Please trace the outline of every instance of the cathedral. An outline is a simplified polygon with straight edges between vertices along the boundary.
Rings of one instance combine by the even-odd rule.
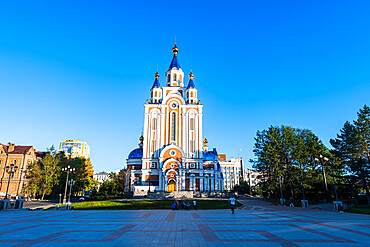
[[[173,56],[170,66],[165,75],[165,83],[161,84],[159,78],[159,72],[155,73],[155,79],[150,92],[150,99],[145,102],[144,127],[143,134],[140,138],[139,147],[131,151],[127,160],[127,174],[126,191],[163,191],[167,192],[178,191],[223,191],[223,177],[216,149],[208,150],[207,139],[203,137],[202,129],[203,106],[198,98],[198,92],[194,82],[193,74],[189,73],[189,80],[186,86],[186,79],[179,63],[178,56],[178,50],[176,43],[172,50]]]

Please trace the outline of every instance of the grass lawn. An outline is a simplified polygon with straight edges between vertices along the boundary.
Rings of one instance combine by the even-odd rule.
[[[170,209],[173,202],[173,200],[134,200],[132,201],[90,201],[79,203],[73,203],[72,205],[75,210],[134,210],[157,209]],[[198,209],[230,209],[230,204],[228,200],[198,200]],[[236,201],[236,208],[243,205]],[[187,200],[191,205],[193,200]]]
[[[370,207],[366,204],[364,205],[360,205],[349,208],[351,209],[346,209],[345,212],[356,213],[366,214],[370,214]]]

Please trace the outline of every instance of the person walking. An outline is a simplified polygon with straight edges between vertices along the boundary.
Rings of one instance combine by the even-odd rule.
[[[234,195],[232,195],[230,199],[229,199],[231,207],[232,214],[234,214],[235,206],[235,200],[236,202]]]

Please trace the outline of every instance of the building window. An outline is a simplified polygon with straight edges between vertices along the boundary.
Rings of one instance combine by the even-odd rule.
[[[170,82],[170,75],[168,75],[167,78],[167,82]]]
[[[190,153],[194,153],[194,140],[191,140],[190,143]]]
[[[179,80],[181,84],[182,81],[182,75],[179,75]]]
[[[154,153],[156,150],[156,140],[152,140],[152,152]]]
[[[193,92],[190,92],[190,97],[193,97]]]
[[[174,112],[172,113],[171,114],[171,124],[170,131],[171,131],[170,135],[171,141],[175,141],[176,139],[176,113]]]
[[[176,81],[177,79],[177,75],[175,73],[173,76],[173,80]]]
[[[154,97],[157,97],[157,92],[155,92],[154,95]]]
[[[152,123],[152,129],[155,130],[156,130],[156,118],[153,118]]]
[[[194,118],[191,118],[190,121],[190,130],[194,130]]]

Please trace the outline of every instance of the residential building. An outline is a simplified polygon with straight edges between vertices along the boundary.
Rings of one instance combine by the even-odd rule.
[[[248,183],[251,188],[257,186],[260,180],[258,176],[261,174],[257,171],[252,169],[246,169],[244,172],[244,180],[248,182]]]
[[[218,155],[220,166],[221,166],[221,170],[223,174],[224,180],[224,190],[229,191],[233,189],[235,185],[240,184],[241,181],[243,181],[243,159],[241,158],[232,158],[228,160],[227,161],[226,154],[220,154]]]
[[[109,173],[102,171],[104,172],[95,172],[97,173],[93,174],[93,178],[98,181],[99,185],[99,186],[103,183],[105,182],[103,181],[109,180]]]
[[[66,155],[67,157],[76,158],[74,157],[79,157],[90,158],[90,148],[87,142],[83,142],[76,140],[65,140],[60,143],[60,151],[63,151]]]
[[[173,57],[169,67],[165,74],[164,86],[160,86],[159,73],[155,73],[155,79],[151,91],[150,99],[144,105],[145,110],[144,119],[144,132],[138,148],[134,149],[128,156],[127,162],[128,178],[129,183],[125,191],[148,191],[149,189],[159,191],[223,191],[223,180],[216,149],[208,150],[207,139],[203,137],[203,106],[198,97],[198,92],[195,85],[193,72],[189,73],[189,81],[186,86],[184,73],[179,63],[177,54],[179,50],[176,45],[172,49]]]

